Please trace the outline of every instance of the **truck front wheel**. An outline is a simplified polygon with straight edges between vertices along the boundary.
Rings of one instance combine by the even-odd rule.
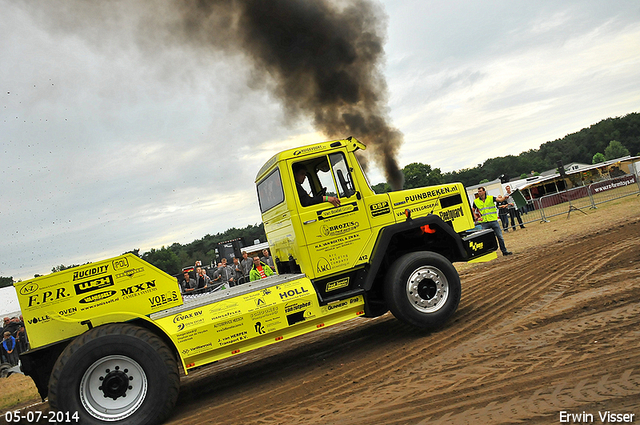
[[[458,273],[449,260],[438,253],[423,251],[406,254],[395,261],[387,273],[385,284],[385,300],[394,316],[404,322],[421,329],[434,329],[440,327],[456,312],[461,296],[461,286]]]
[[[179,388],[179,374],[175,358],[167,346],[158,336],[143,328],[126,324],[110,324],[95,328],[80,336],[67,346],[56,362],[49,383],[49,400],[52,410],[78,413],[82,424],[128,423],[147,424],[160,422],[169,414],[177,399]]]

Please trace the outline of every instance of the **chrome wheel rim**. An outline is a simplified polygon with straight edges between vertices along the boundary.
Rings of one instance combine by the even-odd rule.
[[[408,299],[413,307],[420,312],[425,313],[432,313],[437,311],[445,305],[449,295],[449,284],[447,279],[443,272],[434,266],[422,266],[411,273],[406,282],[406,294]]]

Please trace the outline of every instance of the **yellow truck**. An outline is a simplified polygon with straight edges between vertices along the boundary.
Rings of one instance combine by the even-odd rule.
[[[497,244],[492,230],[474,231],[473,215],[462,184],[457,183],[379,194],[373,192],[355,152],[366,147],[354,137],[283,151],[266,162],[256,177],[257,194],[267,237],[278,274],[216,292],[194,295],[182,295],[176,279],[130,253],[15,284],[31,348],[20,356],[24,373],[32,377],[43,399],[48,396],[51,409],[73,417],[83,424],[125,423],[144,424],[161,422],[170,412],[178,397],[180,374],[213,362],[358,317],[376,317],[391,311],[396,318],[416,328],[433,329],[443,325],[456,311],[461,295],[461,282],[452,262],[487,261],[496,257]]]

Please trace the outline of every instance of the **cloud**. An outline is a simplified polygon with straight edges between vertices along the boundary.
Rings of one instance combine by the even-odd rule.
[[[0,275],[24,279],[57,265],[97,261],[137,247],[144,251],[177,242],[188,243],[205,235],[261,222],[253,182],[261,165],[278,151],[325,139],[313,129],[311,120],[291,120],[276,99],[260,84],[243,56],[181,44],[136,31],[134,23],[158,19],[144,0],[131,10],[128,2],[25,2],[0,0],[0,186],[0,239]],[[492,2],[407,0],[402,2],[382,1],[387,17],[384,72],[389,90],[388,114],[406,137],[400,151],[400,166],[417,161],[448,171],[471,167],[492,157],[521,153],[606,118],[636,111],[639,103],[640,9],[636,1]],[[373,184],[383,180],[383,174],[375,165],[368,172]],[[153,2],[155,8],[164,8],[165,2]],[[59,19],[54,26],[49,14]],[[95,23],[108,26],[103,32]]]

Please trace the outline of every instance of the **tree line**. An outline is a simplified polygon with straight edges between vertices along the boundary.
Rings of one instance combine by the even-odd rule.
[[[189,265],[194,265],[196,261],[201,261],[205,265],[216,262],[216,244],[240,238],[246,242],[246,246],[251,246],[256,239],[262,242],[266,241],[266,236],[263,224],[259,223],[238,229],[234,227],[213,235],[208,234],[202,238],[186,244],[174,243],[168,247],[163,246],[159,249],[152,248],[150,251],[141,253],[139,248],[122,253],[132,253],[162,270],[173,275],[180,273],[182,268]],[[81,264],[73,264],[67,265],[61,264],[50,269],[54,273],[78,266]],[[0,277],[0,287],[11,286],[14,282],[13,277]],[[34,277],[40,277],[37,273]]]
[[[565,164],[573,162],[588,163],[596,163],[630,154],[640,155],[640,113],[631,113],[621,117],[608,118],[581,130],[556,140],[544,143],[537,149],[531,149],[516,155],[510,155],[489,159],[475,167],[444,173],[428,164],[412,163],[403,168],[405,189],[456,182],[461,182],[466,186],[473,186],[485,181],[494,180],[502,175],[507,179],[556,168],[557,161],[561,160]],[[139,249],[129,251],[170,274],[177,274],[186,265],[194,264],[197,259],[207,264],[215,260],[215,248],[218,243],[243,237],[250,245],[255,240],[266,241],[264,226],[260,223],[241,229],[231,228],[221,233],[205,236],[188,244],[182,245],[178,243],[141,253]],[[389,192],[392,188],[385,182],[372,186],[377,193]],[[13,285],[13,277],[0,277],[0,287]],[[59,265],[52,268],[52,272],[60,271],[74,266]]]
[[[405,179],[403,189],[409,189],[431,185],[460,182],[467,186],[472,186],[504,176],[505,180],[527,176],[555,168],[559,159],[565,164],[575,162],[591,164],[631,154],[640,155],[640,113],[631,113],[622,117],[608,118],[588,127],[559,139],[542,144],[539,149],[532,149],[519,154],[489,159],[475,167],[444,173],[438,168],[432,168],[430,164],[416,163],[407,164],[403,169]],[[372,186],[376,193],[385,193],[391,191],[391,187],[385,182]]]
[[[581,130],[575,133],[569,134],[562,138],[542,144],[539,149],[532,149],[519,154],[489,159],[473,168],[464,169],[443,174],[444,184],[459,181],[466,186],[478,185],[483,180],[491,181],[504,174],[506,178],[520,177],[524,174],[528,175],[533,171],[543,171],[556,168],[557,161],[561,160],[565,164],[576,162],[590,164],[594,163],[594,156],[599,153],[603,156],[607,156],[605,151],[613,141],[619,142],[623,149],[621,153],[636,155],[640,154],[640,113],[631,113],[624,116],[615,118],[608,118]],[[613,159],[623,155],[611,153]]]

